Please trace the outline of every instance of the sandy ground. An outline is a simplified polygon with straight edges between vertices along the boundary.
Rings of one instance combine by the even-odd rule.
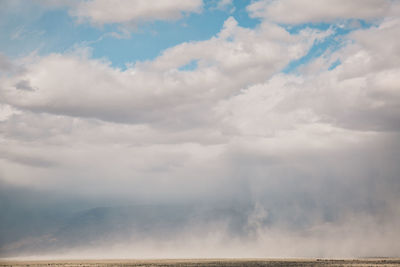
[[[400,266],[400,258],[375,258],[371,259],[346,259],[342,260],[320,259],[178,259],[146,260],[58,260],[54,261],[50,260],[46,261],[14,261],[0,260],[0,266],[84,266],[154,266],[189,266],[193,267],[198,266],[255,266],[322,266]]]

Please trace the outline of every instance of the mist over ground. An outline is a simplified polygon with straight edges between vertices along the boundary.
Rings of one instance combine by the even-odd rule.
[[[0,1],[0,35],[6,36],[0,46],[0,258],[164,258],[317,257],[349,258],[356,257],[399,257],[400,250],[400,46],[400,2],[387,0],[340,1],[332,0],[313,3],[307,0],[251,1],[170,1],[154,6],[142,1],[112,1],[115,8],[110,8],[110,1]],[[140,58],[158,42],[163,45],[153,57]],[[172,44],[164,40],[176,40],[176,30],[183,39]],[[196,38],[190,32],[200,35],[209,30],[209,36]],[[137,39],[143,50],[132,49],[135,44]],[[56,35],[63,28],[63,37]],[[118,60],[123,55],[123,66]]]

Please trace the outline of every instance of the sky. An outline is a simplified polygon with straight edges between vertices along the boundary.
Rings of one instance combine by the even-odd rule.
[[[399,0],[156,0],[69,0],[0,0],[0,257],[57,255],[61,257],[137,257],[203,257],[340,257],[399,256],[400,192],[400,11]],[[91,243],[78,239],[96,228],[86,219],[94,214],[104,219],[104,234],[114,222],[129,217],[133,224],[113,231],[111,241]],[[138,225],[134,215],[143,209],[157,217],[144,215],[142,223],[150,225],[151,230],[138,230],[126,240],[117,235]],[[159,221],[166,222],[171,217],[182,218],[182,230],[172,237],[164,238],[178,223],[165,224],[159,230]],[[62,242],[71,231],[77,235],[77,240]],[[172,209],[168,216],[158,208],[161,204]],[[191,212],[179,207],[189,205]]]

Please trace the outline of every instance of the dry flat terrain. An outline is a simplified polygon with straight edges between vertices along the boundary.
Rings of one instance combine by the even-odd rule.
[[[0,266],[82,266],[158,266],[188,266],[192,267],[199,266],[252,266],[250,267],[262,266],[343,266],[400,266],[400,259],[388,259],[390,258],[380,259],[374,259],[335,260],[321,259],[300,259],[296,260],[276,259],[224,259],[180,260],[99,260],[88,260],[42,261],[0,261]]]

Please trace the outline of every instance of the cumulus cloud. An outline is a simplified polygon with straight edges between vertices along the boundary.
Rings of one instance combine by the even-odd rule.
[[[274,25],[264,25],[255,31],[239,27],[233,18],[229,18],[218,36],[206,41],[184,43],[169,49],[153,61],[139,62],[124,71],[111,68],[107,62],[92,60],[81,54],[60,55],[54,54],[37,60],[25,66],[28,70],[25,74],[4,80],[3,97],[17,107],[34,111],[65,115],[91,117],[111,121],[138,123],[156,122],[161,124],[185,128],[189,122],[191,128],[196,124],[201,125],[214,118],[199,111],[209,109],[219,100],[237,92],[248,84],[263,81],[282,68],[291,61],[304,55],[320,33],[316,31],[303,31],[297,35],[291,35],[283,29]],[[197,69],[190,71],[182,71],[178,69],[193,60],[197,60]],[[166,111],[171,116],[165,117]],[[25,90],[15,90],[15,84],[18,89]]]
[[[302,0],[298,1],[294,0],[287,0],[277,1],[263,0],[261,1],[257,1],[249,5],[248,10],[253,17],[261,17],[271,21],[288,24],[295,24],[313,22],[331,22],[336,20],[353,19],[359,19],[370,20],[377,19],[392,15],[397,16],[400,14],[399,4],[397,1],[383,0],[358,0],[354,1],[336,0],[331,0],[314,2],[309,0]]]

